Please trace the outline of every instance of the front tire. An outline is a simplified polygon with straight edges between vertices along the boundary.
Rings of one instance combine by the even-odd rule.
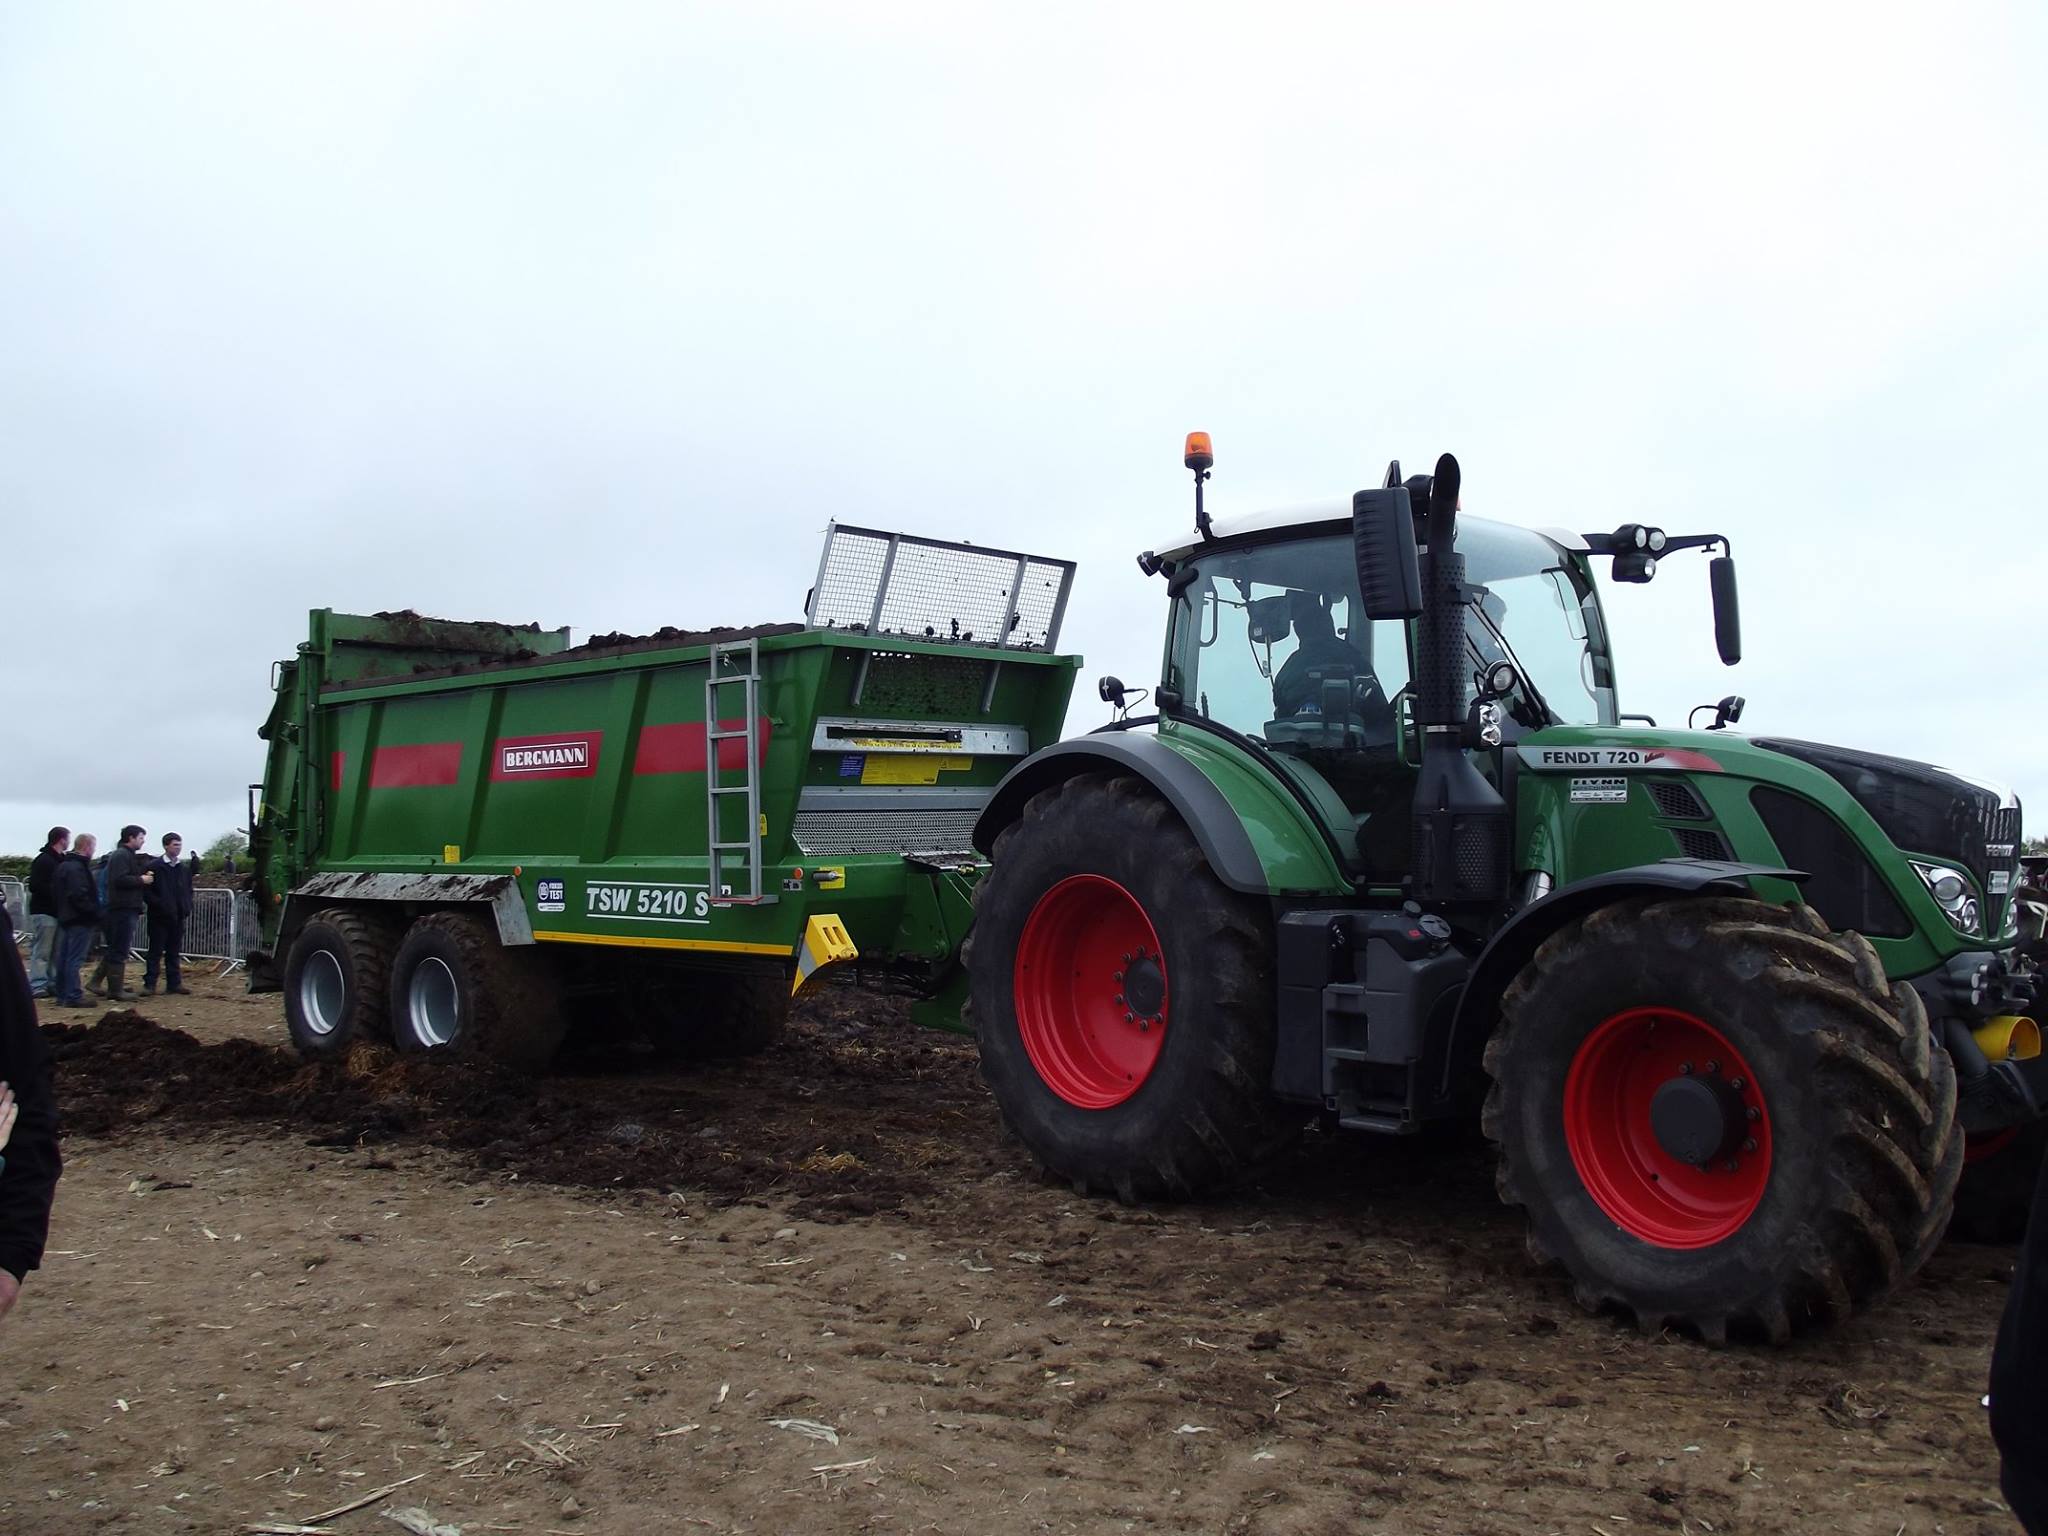
[[[1087,774],[1038,793],[995,844],[992,870],[977,886],[975,923],[964,954],[970,974],[968,1017],[975,1029],[983,1073],[1009,1127],[1043,1168],[1084,1194],[1112,1194],[1127,1202],[1191,1195],[1242,1179],[1301,1126],[1304,1116],[1273,1099],[1270,1090],[1275,1034],[1272,938],[1266,914],[1217,880],[1191,834],[1167,805],[1134,777]]]
[[[1964,1169],[1956,1200],[1951,1235],[1966,1241],[1994,1244],[2018,1244],[2025,1236],[2035,1191],[2048,1150],[2048,1121],[2038,1121],[1984,1138],[1966,1147]]]
[[[390,1016],[394,1042],[403,1053],[446,1052],[480,1057],[519,1072],[538,1072],[550,1063],[566,1030],[556,977],[539,954],[505,949],[489,924],[465,913],[449,911],[423,916],[410,927],[393,960],[390,978]]]
[[[389,1038],[388,991],[395,939],[388,927],[355,909],[338,907],[321,910],[305,923],[293,941],[284,972],[285,1015],[291,1039],[302,1055],[311,1058],[339,1057],[357,1042]]]
[[[1871,946],[1856,934],[1830,934],[1812,911],[1743,898],[1621,902],[1569,923],[1545,942],[1508,991],[1484,1062],[1493,1082],[1484,1113],[1485,1132],[1499,1145],[1499,1193],[1528,1212],[1531,1252],[1570,1271],[1582,1306],[1628,1314],[1647,1332],[1674,1325],[1716,1343],[1734,1334],[1780,1342],[1806,1327],[1837,1320],[1904,1283],[1935,1248],[1948,1222],[1963,1158],[1952,1064],[1932,1043],[1923,1006],[1911,986],[1890,987]]]

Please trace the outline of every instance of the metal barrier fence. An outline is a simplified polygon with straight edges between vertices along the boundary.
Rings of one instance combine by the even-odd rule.
[[[256,945],[259,931],[255,903],[248,894],[226,888],[197,888],[193,893],[193,910],[186,923],[180,953],[188,959],[221,961],[223,970],[240,967],[248,951]],[[25,883],[17,878],[0,876],[0,899],[4,901],[14,925],[17,944],[25,950],[30,940]],[[147,920],[138,922],[134,936],[134,954],[145,954],[148,944]]]

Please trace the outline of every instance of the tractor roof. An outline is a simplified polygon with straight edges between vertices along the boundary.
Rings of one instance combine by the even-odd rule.
[[[1262,534],[1281,534],[1290,532],[1335,531],[1349,527],[1352,507],[1348,498],[1299,504],[1213,520],[1211,532],[1216,541]],[[1176,533],[1156,550],[1162,558],[1181,559],[1199,548],[1200,538],[1192,530]],[[1588,545],[1579,534],[1556,528],[1533,530],[1565,550],[1587,551]],[[1489,519],[1465,518],[1461,512],[1461,522],[1488,523]],[[1517,525],[1495,524],[1506,528]]]

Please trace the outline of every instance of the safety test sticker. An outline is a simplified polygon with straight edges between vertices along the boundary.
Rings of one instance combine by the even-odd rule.
[[[1606,777],[1575,777],[1570,782],[1569,800],[1574,803],[1597,804],[1624,804],[1628,798],[1628,781],[1626,777],[1610,776]]]

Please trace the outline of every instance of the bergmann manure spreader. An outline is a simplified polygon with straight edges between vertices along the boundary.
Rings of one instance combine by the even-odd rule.
[[[255,989],[282,988],[291,1037],[307,1055],[336,1054],[362,1038],[392,1038],[402,1051],[457,1047],[526,1067],[546,1061],[576,1019],[629,1022],[665,1051],[736,1055],[761,1048],[783,1022],[792,990],[831,963],[851,961],[927,994],[926,1018],[957,1026],[965,980],[957,959],[979,870],[970,830],[1001,776],[1029,753],[1058,739],[1078,659],[1053,654],[1074,570],[1065,561],[835,525],[801,625],[596,639],[572,650],[566,629],[314,611],[308,640],[276,668],[264,780],[251,807],[251,859],[263,939],[249,966]]]
[[[1722,659],[1739,659],[1734,568],[1721,535],[1672,536],[1641,523],[1579,536],[1460,519],[1457,461],[1329,505],[1211,525],[1200,496],[1213,456],[1199,433],[1186,452],[1196,476],[1196,530],[1139,561],[1164,584],[1169,614],[1156,713],[1038,751],[1002,781],[975,830],[994,867],[979,884],[967,966],[983,1070],[1009,1124],[1046,1168],[1082,1189],[1137,1200],[1187,1194],[1237,1179],[1308,1120],[1389,1135],[1476,1115],[1497,1147],[1500,1194],[1528,1211],[1532,1249],[1569,1270],[1582,1304],[1704,1336],[1780,1338],[1845,1315],[1911,1277],[1948,1227],[1960,1180],[1973,1219],[1997,1219],[2039,1166],[2048,1071],[2031,1018],[2036,976],[2013,949],[2021,814],[2009,793],[1925,764],[1798,740],[1737,736],[1733,697],[1698,731],[1625,724],[1593,567],[1642,583],[1677,549],[1721,549],[1710,568]]]

